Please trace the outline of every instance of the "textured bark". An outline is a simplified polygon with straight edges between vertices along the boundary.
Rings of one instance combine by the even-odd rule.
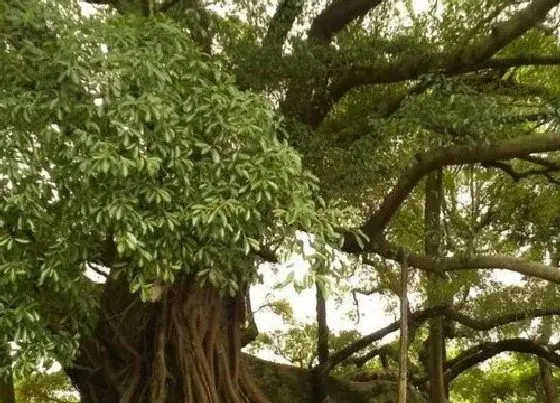
[[[155,303],[141,303],[137,296],[129,294],[126,281],[110,279],[106,285],[101,307],[101,316],[97,327],[91,338],[82,342],[76,364],[67,370],[84,403],[224,403],[267,402],[266,398],[254,387],[249,379],[240,351],[240,328],[243,321],[243,295],[233,298],[221,296],[217,291],[207,286],[202,287],[186,280],[164,289],[161,300]]]
[[[4,374],[4,376],[0,376],[0,403],[15,403],[15,395],[13,377],[11,369]],[[0,367],[4,367],[11,366],[10,348],[9,345],[5,345],[0,348]]]
[[[400,310],[400,342],[399,365],[399,382],[398,403],[407,403],[407,394],[408,384],[407,380],[408,354],[408,265],[405,253],[401,263],[401,270],[400,279],[401,283]]]
[[[439,316],[430,319],[429,324],[429,333],[427,343],[427,371],[429,380],[428,389],[429,398],[432,403],[447,403],[446,387],[443,370],[443,364],[445,361],[445,344],[443,328],[444,316]],[[428,175],[426,185],[424,227],[425,235],[424,239],[425,252],[427,256],[439,257],[440,253],[441,215],[442,191],[442,172],[439,170]],[[438,294],[441,287],[441,278],[428,274],[428,304],[433,305],[441,302]]]
[[[334,35],[340,31],[349,23],[360,17],[364,16],[371,10],[381,4],[382,0],[335,0],[316,17],[311,26],[309,33],[309,37],[321,43],[325,44],[329,43]]]
[[[319,369],[322,366],[327,364],[329,360],[329,331],[326,318],[326,302],[323,290],[319,284],[316,284],[316,316],[318,327],[317,355],[319,360]],[[329,402],[328,387],[328,371],[322,371],[314,371],[314,403],[324,403]]]
[[[541,345],[532,340],[522,339],[508,339],[495,342],[485,342],[465,350],[456,357],[445,364],[445,379],[450,382],[462,373],[476,365],[485,361],[501,353],[506,351],[531,354],[542,358],[556,366],[560,366],[560,355],[556,353],[546,346]],[[415,384],[421,384],[423,380],[417,380]]]
[[[539,371],[544,393],[544,403],[558,403],[558,395],[552,371],[552,366],[549,362],[544,359],[539,357],[538,360]]]
[[[558,403],[558,394],[552,370],[552,365],[546,360],[540,357],[539,356],[538,361],[539,372],[543,389],[544,399],[544,403]],[[549,316],[550,317],[543,317],[542,321],[540,338],[539,336],[538,340],[541,343],[548,343],[552,334],[553,318]],[[557,256],[554,260],[557,265],[558,263],[558,259]]]
[[[266,48],[274,48],[278,53],[282,51],[282,47],[293,24],[298,15],[302,13],[304,1],[300,0],[281,0],[278,5],[275,13],[268,27],[267,33],[263,41],[263,46]]]
[[[418,254],[405,250],[404,252],[408,253],[409,265],[412,267],[430,272],[443,277],[444,272],[480,269],[498,269],[514,271],[523,275],[543,279],[559,284],[560,282],[560,268],[557,266],[547,265],[537,261],[533,261],[515,257],[500,255],[488,256],[484,255],[445,257],[436,257]],[[371,249],[376,253],[388,259],[400,259],[399,255],[403,253],[402,248],[383,239],[379,239],[371,243]]]

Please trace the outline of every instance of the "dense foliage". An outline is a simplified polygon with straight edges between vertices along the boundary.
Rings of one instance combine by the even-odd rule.
[[[2,62],[1,170],[2,186],[2,252],[3,310],[2,333],[5,340],[17,339],[21,348],[17,355],[41,357],[72,350],[60,336],[72,343],[93,321],[96,286],[83,276],[88,267],[118,266],[119,275],[127,277],[131,291],[147,296],[154,281],[172,282],[178,273],[192,274],[233,295],[254,276],[248,253],[258,249],[260,242],[284,238],[296,227],[310,228],[319,221],[312,197],[314,178],[302,169],[299,155],[275,138],[280,128],[271,108],[262,98],[239,91],[218,65],[204,59],[188,38],[183,38],[180,26],[160,17],[147,22],[137,17],[68,20],[68,9],[59,10],[31,2],[18,7],[5,5],[2,37],[6,47]],[[67,307],[73,315],[49,311],[49,304]],[[107,238],[114,238],[116,251],[107,250]],[[56,322],[60,329],[50,330],[49,321]]]
[[[253,340],[249,351],[271,350],[293,364],[310,370],[316,401],[324,401],[328,373],[362,382],[381,379],[395,386],[399,343],[385,337],[399,330],[398,320],[367,336],[352,328],[328,330],[333,320],[325,302],[358,303],[363,295],[373,295],[393,313],[401,293],[399,266],[410,266],[409,387],[440,403],[450,394],[456,401],[555,399],[552,365],[560,365],[555,336],[558,327],[560,268],[559,155],[560,65],[558,1],[451,0],[426,2],[361,0],[251,2],[234,0],[221,2],[133,0],[57,1],[7,0],[0,5],[0,339],[1,343],[14,343],[13,356],[1,364],[7,374],[14,363],[16,378],[43,380],[36,370],[58,360],[86,401],[200,401],[217,402],[266,401],[245,375],[238,349]],[[267,301],[267,307],[284,319],[284,328],[258,334],[260,308],[250,309],[250,287],[266,279],[274,288],[316,288],[316,318],[308,324],[296,320],[288,300]],[[276,279],[276,265],[301,257],[295,273]],[[504,351],[517,354],[484,368],[470,369]],[[360,308],[360,321],[377,321]],[[512,285],[503,273],[517,272]],[[544,388],[530,388],[539,378]]]

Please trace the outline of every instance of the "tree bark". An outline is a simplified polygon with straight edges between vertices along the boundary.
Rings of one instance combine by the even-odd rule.
[[[0,376],[0,403],[15,403],[15,394],[14,387],[13,374],[11,368],[4,373],[4,376]],[[11,366],[12,362],[10,354],[10,346],[7,344],[0,348],[0,367],[6,367]]]
[[[446,403],[446,385],[444,377],[443,364],[445,361],[445,348],[443,328],[444,316],[440,316],[429,319],[429,333],[427,343],[428,356],[427,371],[429,379],[428,390],[431,403]],[[425,210],[425,251],[426,255],[436,257],[440,256],[440,222],[442,195],[442,172],[441,169],[429,174],[426,181]],[[433,274],[428,274],[428,305],[435,305],[440,301],[438,289],[441,288],[441,279]]]
[[[316,315],[318,327],[318,332],[317,353],[319,361],[319,368],[321,368],[329,362],[329,331],[326,318],[326,304],[324,292],[320,285],[316,282]],[[325,403],[329,402],[328,389],[328,371],[315,370],[314,373],[314,386],[313,390],[315,403]]]
[[[240,330],[244,315],[244,293],[234,298],[226,297],[207,285],[203,286],[185,279],[165,288],[159,301],[155,303],[142,303],[137,296],[129,293],[126,281],[109,278],[102,299],[98,325],[89,339],[82,341],[77,360],[67,372],[78,390],[84,403],[249,403],[267,402],[266,398],[254,387],[246,371],[240,350]]]
[[[544,403],[558,403],[558,395],[552,370],[552,366],[548,361],[539,356],[538,361],[539,372],[542,384],[544,397]],[[541,333],[538,341],[546,345],[552,335],[553,316],[542,317]],[[558,265],[558,258],[556,257],[554,264]]]
[[[445,377],[447,382],[451,382],[458,376],[476,365],[485,361],[505,351],[527,354],[532,354],[542,358],[552,363],[560,368],[560,355],[548,348],[532,340],[515,338],[517,339],[507,339],[494,342],[484,342],[470,348],[462,352],[457,356],[445,364]],[[413,381],[417,385],[422,385],[427,379],[420,379]]]
[[[556,387],[552,371],[552,365],[547,361],[542,358],[538,358],[539,371],[543,388],[544,394],[544,403],[558,403],[558,396]]]
[[[398,403],[407,403],[407,388],[408,390],[407,377],[408,349],[408,300],[407,296],[408,290],[408,266],[406,254],[403,254],[403,258],[401,264],[401,302],[400,313],[401,317],[400,319],[401,323],[400,328],[400,345],[399,368]]]

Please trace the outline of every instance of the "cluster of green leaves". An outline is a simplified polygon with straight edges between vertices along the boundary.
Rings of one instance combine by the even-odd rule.
[[[460,376],[453,383],[452,400],[462,403],[479,403],[492,402],[515,403],[526,403],[544,401],[543,391],[538,378],[539,371],[536,360],[522,355],[513,354],[494,361],[487,370],[474,369]]]
[[[69,403],[76,403],[80,401],[76,396],[76,392],[73,388],[66,374],[61,370],[56,372],[38,372],[24,378],[16,381],[15,388],[16,401],[19,403],[42,403],[46,402]]]
[[[111,267],[129,280],[131,291],[146,297],[154,280],[172,281],[178,276],[190,275],[232,295],[255,276],[252,253],[259,249],[262,241],[289,238],[297,228],[314,232],[319,240],[334,236],[334,212],[313,195],[317,189],[316,178],[303,169],[301,159],[294,150],[276,138],[283,129],[270,104],[260,97],[237,89],[234,81],[217,63],[207,59],[185,35],[182,27],[160,15],[153,17],[98,15],[88,18],[81,16],[76,2],[62,0],[55,5],[23,0],[4,2],[0,24],[1,59],[0,102],[0,272],[2,327],[2,338],[20,343],[19,358],[28,363],[38,350],[54,354],[53,344],[70,353],[78,335],[94,321],[96,287],[83,275],[91,263]],[[71,346],[55,338],[55,334],[71,341]],[[60,328],[52,326],[52,317],[59,318]]]

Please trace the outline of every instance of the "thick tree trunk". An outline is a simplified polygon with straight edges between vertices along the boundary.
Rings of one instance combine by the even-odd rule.
[[[253,385],[248,376],[240,351],[240,329],[244,315],[243,296],[232,298],[222,296],[214,289],[187,281],[178,282],[174,286],[165,288],[159,301],[155,303],[142,303],[137,296],[129,294],[125,281],[110,279],[105,286],[105,291],[101,304],[101,314],[97,328],[91,337],[81,343],[79,356],[74,366],[67,371],[81,395],[82,403],[258,403],[268,401]]]
[[[15,395],[13,377],[11,369],[4,374],[4,376],[0,376],[0,403],[15,403]],[[11,366],[12,361],[10,354],[10,346],[6,344],[6,345],[0,347],[0,367],[6,367]]]
[[[431,403],[446,403],[446,385],[444,377],[443,364],[445,361],[445,350],[443,326],[444,317],[434,317],[429,322],[429,331],[427,347],[428,392]],[[440,255],[440,221],[442,197],[442,172],[439,170],[428,175],[426,182],[425,209],[425,251],[426,255],[436,257]],[[429,305],[434,305],[440,303],[438,290],[441,286],[439,278],[428,273],[428,301]]]

